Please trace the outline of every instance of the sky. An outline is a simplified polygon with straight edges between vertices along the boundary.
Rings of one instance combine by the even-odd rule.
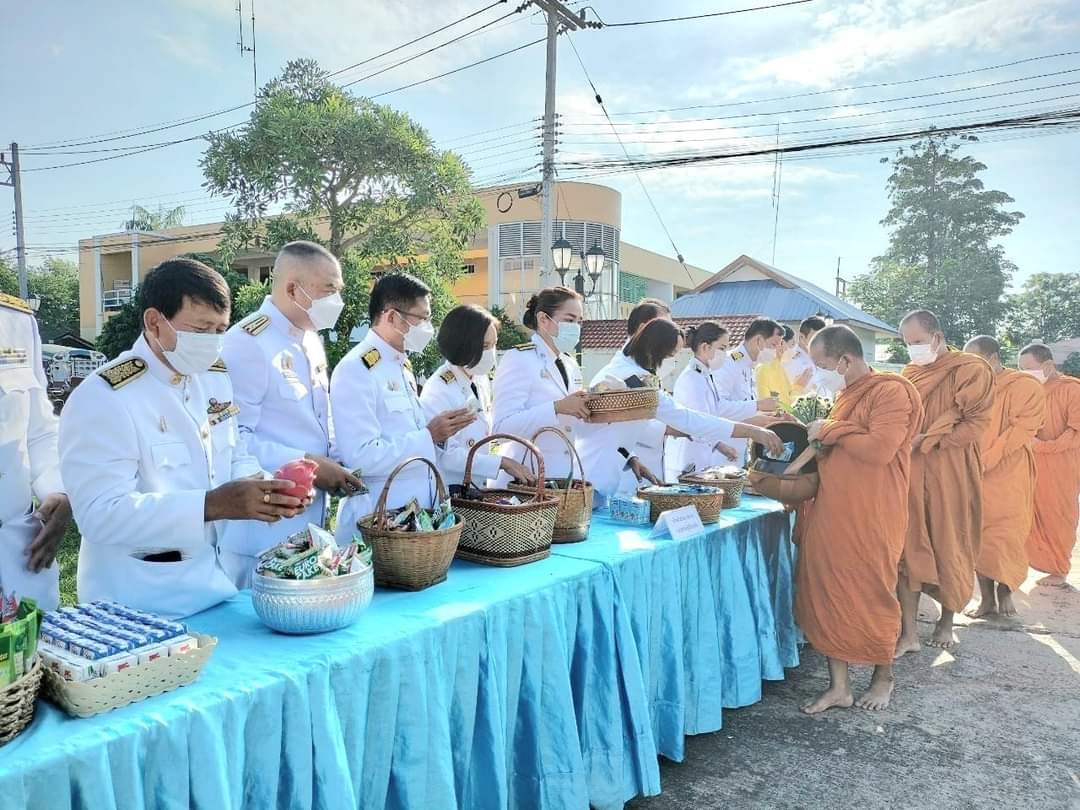
[[[758,149],[781,143],[826,140],[1078,106],[1080,91],[1080,5],[1070,0],[813,0],[802,4],[709,19],[582,31],[571,36],[629,152],[645,157],[681,151]],[[119,230],[131,205],[186,207],[186,225],[216,221],[228,206],[201,189],[199,140],[82,166],[48,167],[111,156],[117,152],[70,153],[166,142],[245,120],[246,110],[124,139],[120,135],[250,102],[253,88],[251,55],[239,53],[236,0],[177,0],[148,4],[110,0],[81,4],[53,0],[11,7],[0,40],[0,73],[5,79],[5,99],[0,111],[0,144],[18,140],[23,156],[23,196],[31,264],[76,247],[77,239]],[[622,155],[566,36],[558,47],[559,175],[611,185],[622,192],[622,240],[716,271],[744,252],[832,290],[838,257],[843,277],[857,276],[887,247],[885,182],[896,146],[881,145],[831,154],[790,156],[781,167],[777,212],[776,163],[771,156],[700,166],[608,173],[594,162]],[[544,49],[542,44],[406,90],[401,87],[543,37],[545,29],[534,8],[513,15],[514,3],[504,3],[428,39],[340,74],[353,90],[405,111],[428,130],[438,145],[463,153],[478,183],[539,178],[538,120],[544,109]],[[260,84],[293,58],[312,57],[330,71],[353,65],[486,6],[489,0],[305,0],[240,0],[246,19],[255,1],[257,70]],[[1019,269],[1014,285],[1035,272],[1080,271],[1077,253],[1080,175],[1080,131],[994,134],[963,149],[986,165],[984,184],[1008,192],[1026,218],[1002,244]],[[762,5],[771,0],[592,0],[587,13],[608,23],[697,14]],[[14,247],[11,190],[0,186],[0,252]],[[374,71],[509,14],[477,34],[370,78]],[[67,147],[55,144],[99,138],[102,143]],[[244,20],[244,40],[250,46],[250,19]]]

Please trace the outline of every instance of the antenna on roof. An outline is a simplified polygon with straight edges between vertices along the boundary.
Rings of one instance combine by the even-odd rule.
[[[254,92],[256,97],[258,92],[257,70],[255,44],[255,23],[254,0],[250,0],[251,10],[251,45],[247,46],[244,41],[244,23],[242,5],[242,0],[237,0],[236,5],[236,11],[238,18],[238,37],[237,46],[242,57],[246,53],[251,53]]]
[[[840,269],[841,257],[838,255],[835,282],[835,296],[842,299],[846,298],[847,281],[840,276]]]

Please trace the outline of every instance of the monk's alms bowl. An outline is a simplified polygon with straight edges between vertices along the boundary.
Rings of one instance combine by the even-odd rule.
[[[355,621],[371,601],[374,590],[373,566],[359,562],[360,569],[345,575],[298,580],[270,577],[257,573],[253,576],[252,601],[257,615],[271,629],[288,634],[309,634],[326,632],[346,627]]]

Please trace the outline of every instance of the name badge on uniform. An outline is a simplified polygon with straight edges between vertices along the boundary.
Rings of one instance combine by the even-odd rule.
[[[27,352],[24,348],[8,347],[0,347],[0,367],[10,367],[23,366],[27,365]]]
[[[239,414],[240,410],[238,406],[231,402],[220,402],[214,398],[210,398],[207,410],[209,425],[213,426],[217,425]]]

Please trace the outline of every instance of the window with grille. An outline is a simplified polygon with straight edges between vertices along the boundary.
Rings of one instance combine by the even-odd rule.
[[[642,299],[646,297],[648,287],[647,280],[643,278],[627,272],[620,272],[618,277],[619,279],[619,301],[626,303],[635,304]]]

